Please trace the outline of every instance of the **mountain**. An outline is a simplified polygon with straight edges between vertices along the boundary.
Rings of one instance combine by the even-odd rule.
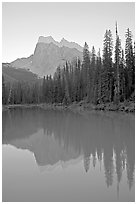
[[[35,82],[37,79],[38,81],[38,79],[37,75],[28,70],[22,68],[18,69],[17,69],[13,67],[12,67],[10,63],[9,64],[7,63],[2,63],[2,73],[4,77],[5,82],[8,83],[8,82],[12,83],[20,81],[31,82]]]
[[[26,68],[26,66],[29,70],[29,66],[30,67],[32,63],[33,55],[32,55],[27,58],[19,58],[14,61],[10,63],[13,67],[16,67],[19,68],[17,67],[22,68]]]
[[[81,59],[82,57],[82,53],[75,48],[61,47],[58,46],[52,42],[48,43],[50,44],[46,43],[39,42],[36,46],[33,57],[31,69],[32,71],[33,72],[41,76],[49,74],[53,75],[57,67],[60,66],[62,67],[66,62],[67,61],[72,61],[78,57]]]
[[[77,57],[81,59],[82,59],[82,47],[76,43],[67,41],[63,38],[60,42],[55,41],[51,36],[46,37],[40,36],[36,45],[34,52],[35,53],[27,58],[21,58],[11,62],[11,65],[12,67],[29,69],[30,70],[40,76],[49,75],[53,75],[55,71],[58,66],[63,67],[66,61],[72,61],[76,59]]]
[[[82,47],[78,44],[74,42],[70,42],[66,40],[63,38],[62,39],[60,42],[60,46],[62,47],[63,46],[71,48],[75,48],[81,52],[83,52],[83,47]]]
[[[83,47],[82,47],[76,43],[74,42],[70,42],[63,38],[62,39],[60,42],[55,41],[52,37],[52,36],[45,37],[41,36],[40,36],[38,40],[38,43],[46,43],[47,44],[52,43],[58,46],[59,47],[64,47],[62,46],[70,48],[75,48],[79,51],[82,52],[83,51]]]

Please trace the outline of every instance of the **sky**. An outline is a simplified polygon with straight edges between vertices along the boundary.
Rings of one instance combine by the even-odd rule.
[[[82,2],[78,3],[71,2],[67,3],[63,2],[59,3],[58,2],[52,3],[45,2],[39,3],[33,2],[29,3],[25,2],[21,3],[17,2],[3,2],[2,5],[2,62],[9,62],[13,61],[18,58],[27,57],[34,53],[34,50],[39,37],[40,36],[52,36],[56,41],[60,41],[63,37],[69,41],[75,42],[83,46],[85,41],[86,41],[89,46],[89,50],[91,50],[93,45],[97,53],[99,47],[102,51],[103,47],[103,40],[106,29],[110,29],[112,32],[114,43],[115,45],[115,26],[116,20],[118,25],[118,32],[121,39],[123,48],[125,44],[125,32],[128,27],[131,30],[134,38],[135,36],[135,3],[131,2],[124,2],[120,3],[120,2],[111,3],[107,2],[97,3],[90,2],[86,3]]]

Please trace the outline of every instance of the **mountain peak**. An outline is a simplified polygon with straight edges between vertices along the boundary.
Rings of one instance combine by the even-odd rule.
[[[54,44],[55,41],[52,36],[46,36],[48,37],[40,36],[38,40],[38,43],[49,43],[53,42]]]
[[[52,43],[58,46],[59,47],[64,47],[62,46],[70,48],[74,48],[80,51],[81,53],[83,50],[83,48],[81,46],[74,42],[70,42],[68,41],[63,37],[60,42],[54,40],[52,36],[46,36],[48,37],[40,36],[38,40],[38,43],[44,43],[48,44]]]

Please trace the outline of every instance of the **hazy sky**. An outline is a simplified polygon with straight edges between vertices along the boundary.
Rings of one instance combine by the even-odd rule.
[[[6,2],[2,4],[2,62],[10,62],[16,59],[16,58],[27,57],[33,53],[39,36],[47,36],[51,35],[56,41],[60,41],[63,37],[69,41],[74,41],[83,46],[85,41],[88,43],[90,49],[94,45],[97,52],[99,47],[100,47],[102,51],[103,44],[103,39],[106,28],[112,30],[113,37],[115,40],[115,22],[118,21],[118,29],[121,40],[122,38],[123,46],[125,43],[125,30],[129,27],[135,37],[135,3],[119,3],[121,2],[113,3],[72,3],[43,3],[10,3]]]

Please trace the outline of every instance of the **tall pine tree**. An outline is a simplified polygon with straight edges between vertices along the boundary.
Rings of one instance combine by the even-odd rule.
[[[134,85],[135,81],[134,76],[135,78],[135,73],[134,58],[133,50],[132,41],[132,34],[130,30],[128,29],[130,28],[128,28],[125,35],[126,39],[125,50],[126,68],[126,99],[128,99],[131,95],[134,90]]]
[[[83,56],[82,71],[82,75],[83,89],[83,96],[86,97],[87,97],[88,93],[88,89],[89,85],[88,86],[89,80],[88,71],[90,67],[90,57],[89,48],[86,42],[85,43],[83,50]]]
[[[121,58],[120,60],[121,56],[121,44],[118,33],[117,28],[117,22],[116,25],[116,38],[115,53],[115,66],[114,64],[115,68],[115,83],[114,87],[115,85],[115,90],[114,95],[115,93],[114,100],[117,104],[118,102],[119,104],[120,98],[120,68]]]
[[[112,35],[110,30],[106,30],[106,32],[104,38],[103,56],[103,63],[102,80],[102,101],[105,102],[111,102],[112,100],[112,82],[113,78],[112,65],[112,54],[113,46]]]

